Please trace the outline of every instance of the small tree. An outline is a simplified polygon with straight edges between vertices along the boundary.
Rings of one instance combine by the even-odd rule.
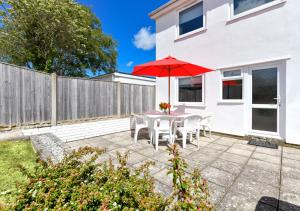
[[[210,200],[210,196],[206,180],[202,178],[199,170],[195,168],[191,177],[186,175],[187,164],[184,159],[181,158],[179,152],[178,147],[179,146],[175,144],[170,147],[170,154],[172,157],[170,160],[173,166],[169,170],[168,174],[171,174],[173,177],[173,187],[174,193],[173,191],[174,203],[170,206],[175,210],[212,210],[213,206]]]
[[[116,50],[116,44],[110,36],[105,35],[102,31],[99,19],[93,14],[89,8],[79,4],[73,0],[0,0],[0,59],[3,61],[31,68],[49,73],[57,72],[59,75],[74,76],[85,76],[87,69],[95,73],[99,71],[111,72],[115,70],[116,60],[117,55]]]

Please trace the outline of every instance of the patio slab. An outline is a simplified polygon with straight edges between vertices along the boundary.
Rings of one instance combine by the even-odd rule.
[[[247,165],[244,170],[241,174],[242,177],[247,177],[250,179],[266,184],[270,185],[274,187],[279,187],[280,182],[279,180],[280,176],[279,173],[270,172],[251,166]]]
[[[213,135],[212,138],[204,137],[200,137],[200,146],[198,150],[194,139],[191,143],[187,142],[187,149],[180,148],[180,153],[189,165],[187,171],[188,175],[192,173],[194,168],[200,169],[203,177],[207,179],[211,195],[211,199],[217,210],[285,210],[300,210],[300,161],[298,156],[300,156],[300,149],[281,147],[277,149],[271,149],[247,145],[247,141],[226,136],[217,135]],[[166,142],[159,142],[159,151],[155,151],[154,146],[149,142],[147,134],[139,136],[138,142],[134,144],[132,131],[125,132],[72,142],[65,144],[70,149],[75,149],[85,146],[92,146],[102,148],[106,148],[107,152],[98,159],[99,162],[112,157],[114,163],[117,163],[116,156],[117,150],[122,154],[129,151],[128,164],[130,168],[137,168],[147,161],[154,161],[155,165],[150,167],[150,174],[155,178],[155,189],[164,195],[169,197],[172,192],[172,176],[166,174],[170,167],[168,145]],[[179,138],[177,142],[181,145],[181,141]]]
[[[248,197],[249,198],[254,198],[258,200],[262,197],[265,196],[276,198],[278,197],[279,193],[279,189],[261,182],[256,181],[253,179],[247,178],[249,177],[240,176],[240,178],[239,176],[233,185],[232,184],[231,191],[242,194]]]
[[[287,192],[282,192],[280,193],[280,197],[279,206],[280,210],[286,211],[293,210],[300,210],[300,195],[298,194],[291,193]]]
[[[242,170],[243,165],[241,164],[228,161],[222,159],[218,159],[214,161],[211,165],[213,167],[230,173],[236,176],[239,175]]]
[[[206,167],[202,172],[202,176],[208,180],[210,182],[212,182],[219,185],[224,187],[228,187],[231,186],[235,178],[236,177],[232,174],[225,171],[223,171],[213,167]]]
[[[259,160],[251,158],[250,158],[247,164],[249,166],[251,166],[258,169],[274,173],[280,173],[280,168],[282,167],[278,164],[275,164]]]
[[[257,205],[257,201],[256,199],[250,198],[239,193],[233,192],[229,192],[226,196],[222,201],[220,205],[217,206],[217,210],[224,211],[222,210],[226,210],[245,211],[253,211],[255,210]]]
[[[247,162],[248,158],[248,157],[235,154],[226,152],[224,153],[219,157],[222,159],[233,162],[241,164],[245,164]]]

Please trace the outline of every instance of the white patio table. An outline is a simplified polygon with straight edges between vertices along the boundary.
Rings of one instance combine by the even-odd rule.
[[[168,116],[172,119],[173,118],[177,124],[174,124],[175,128],[185,117],[187,117],[194,114],[187,113],[173,112],[172,112],[169,114],[163,113],[165,112],[155,111],[149,111],[151,112],[147,112],[144,114],[146,118],[148,121],[149,132],[153,133],[154,124],[154,120],[159,117],[162,116]],[[199,115],[204,117],[208,115],[209,114],[205,112],[201,112],[201,113],[197,115]],[[164,136],[163,135],[163,139],[167,139],[170,137]],[[153,141],[152,139],[151,141]]]
[[[171,112],[170,114],[165,114],[164,112],[156,111],[150,111],[152,112],[147,112],[144,114],[147,118],[148,119],[154,119],[161,116],[170,116],[168,117],[173,118],[177,121],[181,121],[180,120],[191,115],[194,115],[190,113]],[[199,113],[201,114],[196,114],[204,117],[211,113],[203,112]]]

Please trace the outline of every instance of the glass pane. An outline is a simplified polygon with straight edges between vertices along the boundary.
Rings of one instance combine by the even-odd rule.
[[[241,70],[234,70],[230,71],[227,71],[223,72],[223,76],[225,77],[228,77],[241,76]]]
[[[202,102],[202,76],[196,76],[198,77],[184,78],[180,78],[179,81],[179,102]]]
[[[235,15],[249,10],[260,6],[273,1],[275,0],[234,0],[234,13]]]
[[[187,33],[196,29],[204,27],[203,26],[203,2],[201,2],[179,13],[179,34],[181,35]]]
[[[242,80],[229,80],[227,81],[223,81],[222,85],[223,93],[223,99],[242,99],[242,84],[243,84]]]
[[[252,103],[255,104],[277,104],[277,100],[273,98],[277,98],[277,68],[269,68],[271,69],[253,70],[252,73]]]
[[[277,109],[269,109],[253,108],[252,111],[252,129],[257,130],[268,131],[273,132],[277,132]]]

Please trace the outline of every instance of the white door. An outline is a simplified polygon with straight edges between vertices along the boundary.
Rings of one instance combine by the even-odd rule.
[[[280,73],[281,65],[269,65],[267,66],[259,66],[250,68],[251,82],[250,116],[251,126],[250,133],[259,135],[280,137],[280,128],[281,124],[280,120],[281,116],[281,101],[280,97],[281,93],[280,78]]]

